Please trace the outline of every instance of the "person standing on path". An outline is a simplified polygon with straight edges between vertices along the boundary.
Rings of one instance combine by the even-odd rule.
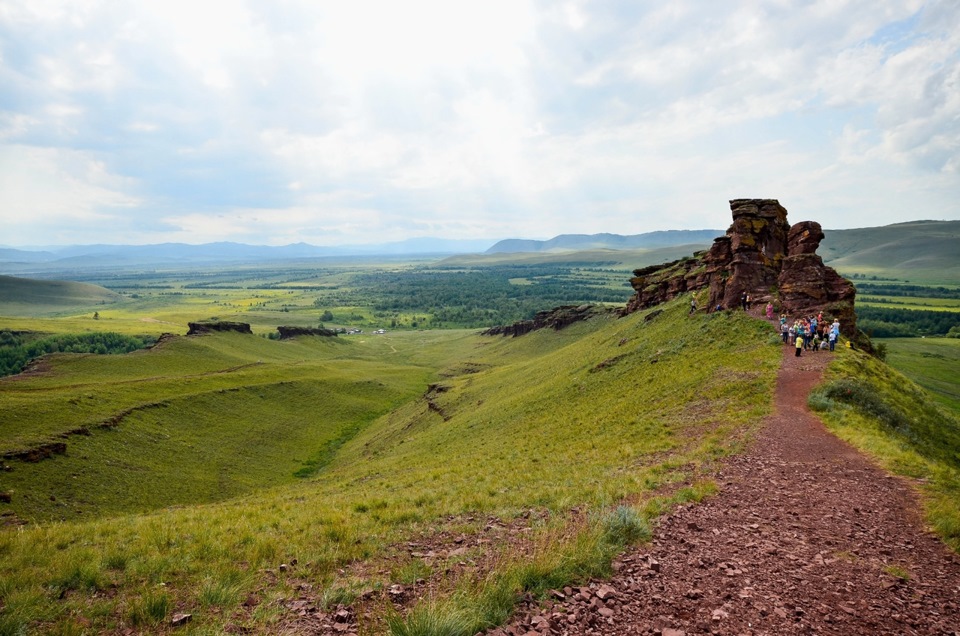
[[[766,308],[766,313],[767,319],[772,320],[773,318],[773,307],[772,302],[768,302]]]
[[[696,301],[695,297],[692,297],[690,303],[690,309],[689,314],[693,314],[696,312],[697,308]]]
[[[748,302],[748,298],[749,298],[746,292],[747,291],[743,291],[741,297],[741,304],[743,311],[747,311]]]
[[[802,350],[804,346],[804,337],[801,333],[796,337],[795,346],[796,351],[795,353],[795,357],[800,357]]]

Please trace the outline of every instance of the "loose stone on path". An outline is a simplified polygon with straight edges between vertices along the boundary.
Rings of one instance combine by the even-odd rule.
[[[829,356],[796,359],[786,350],[778,381],[775,411],[747,453],[729,459],[716,477],[721,493],[701,504],[683,506],[661,521],[650,544],[622,556],[615,564],[616,575],[609,581],[591,583],[549,600],[545,608],[527,605],[511,625],[493,630],[490,634],[647,634],[656,635],[727,634],[960,635],[960,559],[923,527],[915,494],[904,481],[888,476],[857,451],[828,432],[806,406],[806,396],[819,380]]]

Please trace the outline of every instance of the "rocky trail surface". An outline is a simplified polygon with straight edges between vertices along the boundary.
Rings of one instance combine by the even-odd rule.
[[[854,449],[829,433],[806,406],[806,396],[819,380],[831,354],[806,352],[798,359],[787,346],[777,386],[775,411],[747,453],[730,459],[716,476],[721,493],[705,502],[679,509],[658,524],[652,543],[622,556],[615,564],[616,575],[610,580],[554,591],[552,603],[524,608],[513,624],[494,630],[490,634],[656,634],[662,636],[726,634],[960,635],[960,559],[923,527],[916,495],[906,481],[887,475]]]
[[[798,359],[787,346],[777,382],[775,409],[746,453],[727,459],[714,476],[721,492],[703,503],[681,507],[659,521],[652,541],[620,556],[614,564],[615,575],[611,579],[553,591],[546,602],[528,601],[519,607],[512,624],[490,630],[486,636],[554,636],[644,634],[661,636],[821,634],[852,635],[960,635],[960,559],[924,528],[915,492],[907,481],[886,474],[855,449],[830,434],[806,406],[808,393],[819,381],[833,354],[806,352]],[[290,633],[351,635],[371,632],[352,607],[321,611],[313,593],[306,593],[291,603]],[[518,530],[493,521],[486,534],[463,543],[493,544],[506,540]],[[458,547],[442,537],[424,537],[424,543],[409,548],[443,556],[445,547]],[[428,590],[396,587],[393,603],[406,606]]]

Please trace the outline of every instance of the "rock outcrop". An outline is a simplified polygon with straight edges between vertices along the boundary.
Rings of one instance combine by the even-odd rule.
[[[776,311],[793,317],[822,311],[827,318],[839,318],[842,332],[849,337],[856,335],[856,317],[854,311],[855,287],[834,270],[826,266],[816,252],[824,234],[818,222],[806,221],[791,226],[787,221],[787,211],[775,199],[737,199],[730,201],[733,221],[725,236],[717,238],[710,249],[671,263],[635,270],[631,283],[636,292],[623,312],[628,313],[653,306],[688,292],[709,291],[706,311],[738,307],[744,294],[750,295],[752,306],[773,302]]]
[[[333,337],[337,336],[337,332],[331,329],[293,326],[278,326],[277,329],[281,340],[287,339],[299,336],[316,336]]]
[[[188,323],[189,330],[187,336],[196,335],[207,334],[215,332],[237,332],[245,334],[252,334],[251,326],[247,323],[224,321],[212,321],[208,322],[192,322]]]
[[[536,313],[533,320],[519,321],[509,325],[496,326],[481,332],[481,335],[487,335],[520,336],[538,329],[549,328],[559,330],[569,325],[602,313],[607,313],[607,310],[599,306],[586,304],[577,306],[562,306]]]

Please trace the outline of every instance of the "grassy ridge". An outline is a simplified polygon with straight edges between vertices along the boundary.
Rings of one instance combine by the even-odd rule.
[[[696,478],[698,466],[730,450],[769,409],[780,348],[770,342],[767,324],[737,314],[688,317],[682,302],[647,322],[641,313],[622,319],[598,318],[557,331],[538,332],[514,339],[482,337],[453,332],[411,332],[338,347],[326,358],[348,366],[353,362],[427,369],[438,385],[423,398],[410,400],[347,439],[312,478],[258,492],[232,501],[80,523],[44,524],[0,533],[0,627],[70,630],[85,622],[90,629],[151,628],[175,609],[193,612],[195,633],[217,632],[229,621],[269,632],[295,584],[306,581],[332,598],[354,589],[388,585],[394,576],[372,567],[364,580],[341,579],[338,572],[347,561],[374,559],[388,546],[426,529],[469,531],[463,516],[484,513],[510,517],[533,506],[547,511],[556,521],[530,537],[543,545],[535,568],[516,554],[490,584],[508,600],[558,577],[581,576],[595,566],[567,568],[587,544],[602,564],[611,547],[634,535],[630,512],[579,530],[565,527],[566,511],[575,506],[595,510],[644,497],[658,485]],[[249,337],[216,336],[200,339],[223,359],[259,356],[282,344]],[[157,369],[190,366],[189,343],[175,343]],[[236,372],[256,375],[272,368],[300,375],[304,365],[293,352],[287,365],[274,361]],[[296,576],[267,576],[263,571],[291,558],[300,560]],[[309,375],[270,397],[285,401],[310,381]],[[264,600],[255,610],[245,610],[239,603],[253,590]],[[155,422],[140,422],[145,437],[160,430],[161,410]],[[259,390],[255,383],[234,396],[246,403]],[[702,496],[706,486],[677,494],[685,498]],[[171,398],[172,408],[186,408],[191,400]],[[212,409],[226,407],[207,389]],[[156,437],[149,442],[159,449],[166,441]],[[96,594],[115,585],[115,595]],[[241,357],[239,348],[256,348]]]
[[[960,256],[955,247],[960,236],[960,221],[917,221],[880,227],[843,230],[827,230],[818,252],[827,264],[846,275],[856,273],[885,277],[907,278],[914,281],[922,280],[933,284],[955,284],[960,277]]]
[[[6,315],[17,316],[35,316],[56,313],[78,308],[98,308],[102,305],[116,303],[121,299],[121,295],[97,285],[66,281],[36,280],[0,275],[0,301]]]
[[[955,550],[960,551],[960,419],[929,399],[929,394],[891,367],[863,353],[844,350],[828,368],[825,383],[810,395],[810,407],[820,412],[829,429],[839,436],[878,459],[887,470],[916,480],[923,497],[928,523]]]
[[[377,360],[380,345],[372,349],[359,340],[308,338],[278,342],[238,334],[170,339],[152,351],[108,358],[86,355],[58,355],[49,360],[50,370],[39,375],[0,380],[0,427],[5,451],[34,447],[82,427],[87,433],[67,437],[68,454],[34,464],[17,461],[14,471],[4,476],[3,487],[14,492],[13,511],[26,520],[63,519],[146,510],[167,506],[214,501],[269,486],[289,482],[333,441],[350,436],[390,408],[422,392],[433,372],[407,360]]]

